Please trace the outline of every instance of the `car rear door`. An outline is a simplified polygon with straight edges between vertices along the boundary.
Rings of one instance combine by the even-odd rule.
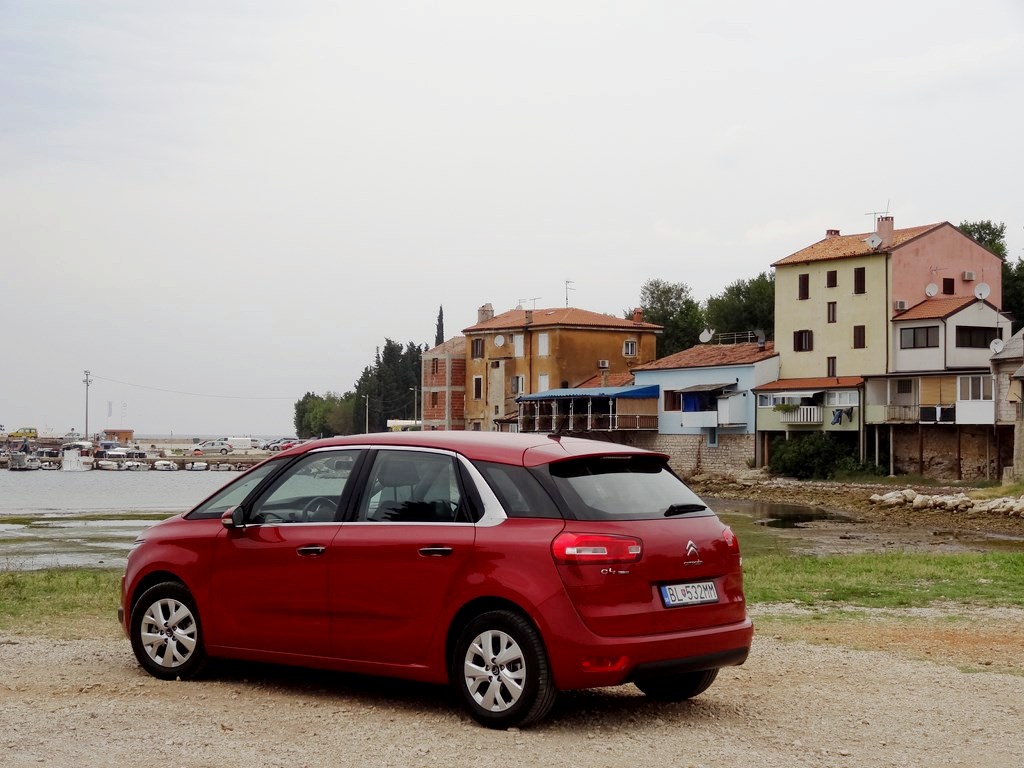
[[[455,457],[447,452],[409,449],[381,450],[374,456],[351,521],[343,524],[333,541],[330,565],[329,601],[332,620],[331,653],[338,658],[401,665],[424,665],[450,590],[463,577],[472,558],[475,534],[468,500],[461,488]]]

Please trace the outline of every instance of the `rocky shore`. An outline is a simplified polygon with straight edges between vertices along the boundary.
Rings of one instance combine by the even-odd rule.
[[[701,496],[726,499],[742,499],[783,504],[798,504],[843,513],[863,525],[876,530],[918,528],[925,530],[974,531],[1024,537],[1024,498],[1004,497],[993,499],[971,498],[970,489],[958,487],[895,486],[891,484],[844,483],[771,477],[762,471],[748,471],[734,474],[696,475],[686,478],[688,485]]]

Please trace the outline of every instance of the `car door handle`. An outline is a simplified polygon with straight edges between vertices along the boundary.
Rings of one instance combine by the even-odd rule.
[[[326,551],[326,547],[322,545],[306,545],[296,549],[298,555],[305,557],[314,557],[322,555]]]
[[[450,556],[453,552],[453,548],[448,546],[431,546],[427,547],[424,547],[418,550],[419,554],[425,557],[443,557]]]

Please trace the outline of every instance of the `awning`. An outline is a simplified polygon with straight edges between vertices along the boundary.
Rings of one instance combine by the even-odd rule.
[[[775,397],[810,397],[823,391],[819,389],[819,390],[784,391],[767,391],[758,394],[768,395]]]
[[[736,386],[735,382],[724,383],[701,384],[690,386],[676,391],[684,393],[695,392],[704,392],[717,390],[732,386]]]
[[[650,385],[646,386],[633,386],[554,389],[532,394],[522,395],[516,398],[517,402],[558,399],[604,398],[613,399],[629,399],[658,398],[660,389],[659,385]]]

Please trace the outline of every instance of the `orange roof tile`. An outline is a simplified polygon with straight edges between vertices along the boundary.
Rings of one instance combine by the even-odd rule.
[[[561,308],[525,310],[515,309],[496,315],[491,319],[463,329],[463,333],[520,329],[527,327],[545,327],[566,326],[600,328],[633,329],[641,331],[660,332],[663,326],[651,323],[639,322],[572,307]],[[531,323],[527,323],[527,312],[532,312]]]
[[[773,267],[817,261],[821,261],[883,253],[894,250],[910,240],[939,227],[951,225],[946,222],[902,229],[893,230],[893,242],[886,248],[875,250],[863,241],[873,233],[863,233],[851,235],[827,237],[772,264]]]
[[[437,356],[446,354],[457,355],[465,354],[466,340],[464,336],[455,336],[439,345],[423,353],[426,356]]]
[[[865,379],[858,376],[848,376],[844,377],[825,377],[782,379],[753,388],[758,392],[764,392],[788,390],[805,390],[842,389],[860,386]]]
[[[945,296],[926,299],[910,308],[894,315],[893,320],[943,319],[949,316],[970,304],[979,300],[972,296],[968,297]]]
[[[634,376],[630,373],[611,373],[607,375],[607,381],[602,381],[602,375],[598,374],[589,378],[577,385],[575,388],[617,387],[630,385],[634,383]]]
[[[702,344],[633,368],[632,371],[641,371],[751,364],[776,356],[773,342],[768,341],[762,349],[756,342],[733,344]]]

